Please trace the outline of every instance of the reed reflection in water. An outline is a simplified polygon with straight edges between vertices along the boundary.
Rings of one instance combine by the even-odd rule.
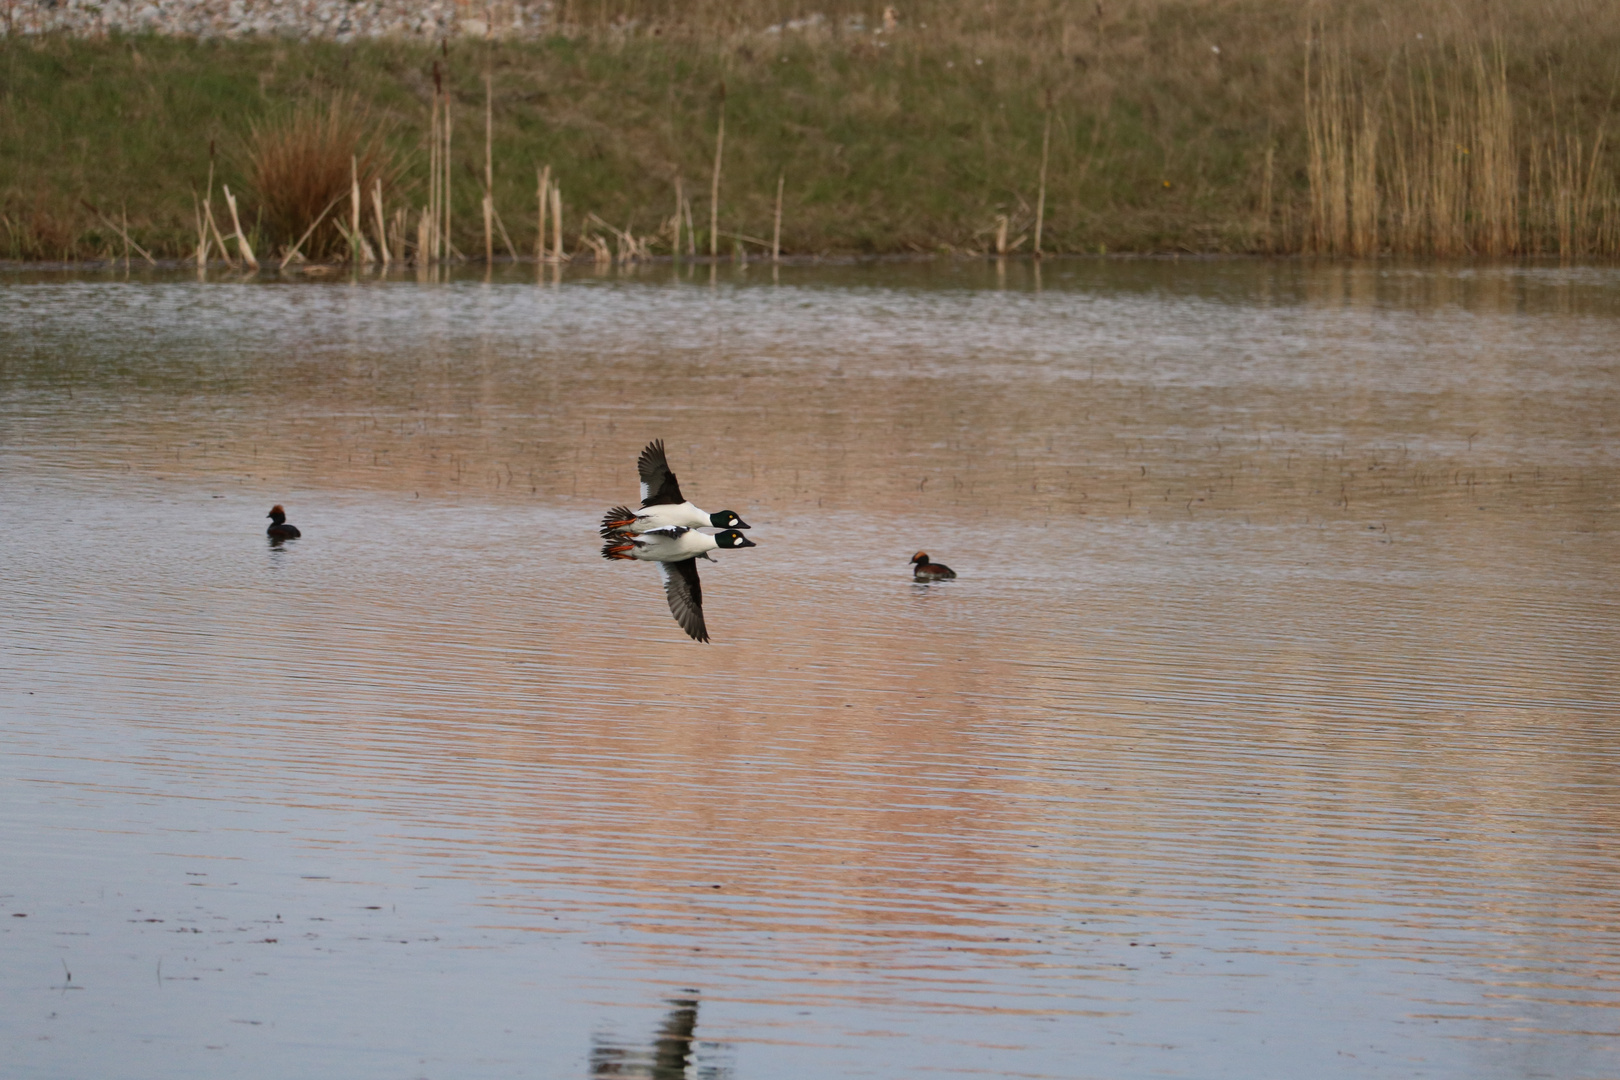
[[[1601,269],[1056,262],[1035,282],[943,267],[783,271],[780,285],[623,279],[301,285],[17,281],[0,288],[0,499],[7,517],[0,630],[0,987],[13,1002],[0,1045],[17,1076],[264,1076],[907,1075],[941,1071],[1028,1076],[1613,1076],[1620,972],[1617,751],[1617,275]],[[713,647],[685,641],[644,567],[603,564],[594,525],[635,490],[634,455],[653,436],[669,440],[687,495],[742,513],[760,547],[703,572]],[[957,581],[917,586],[907,561],[919,547],[959,571]],[[261,515],[284,502],[304,537],[272,549]]]
[[[733,1074],[724,1066],[696,1064],[695,1059],[695,1035],[700,1001],[695,998],[677,998],[668,1001],[669,1010],[649,1047],[644,1050],[598,1034],[592,1049],[590,1068],[591,1077],[624,1077],[639,1080],[725,1080]]]

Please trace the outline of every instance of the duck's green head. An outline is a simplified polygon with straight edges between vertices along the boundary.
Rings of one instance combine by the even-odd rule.
[[[725,510],[710,515],[711,523],[713,527],[724,529],[746,529],[750,527],[733,511]]]
[[[750,541],[739,532],[732,530],[726,530],[715,535],[716,544],[720,548],[737,548],[757,546],[754,542]]]

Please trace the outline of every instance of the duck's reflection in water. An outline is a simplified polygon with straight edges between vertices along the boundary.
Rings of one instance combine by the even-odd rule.
[[[649,1047],[620,1044],[601,1034],[593,1037],[590,1077],[623,1077],[641,1080],[728,1080],[733,1075],[729,1068],[697,1061],[697,1053],[700,1046],[706,1051],[722,1049],[720,1044],[698,1044],[694,1039],[699,1003],[695,997],[668,1000],[669,1010]]]

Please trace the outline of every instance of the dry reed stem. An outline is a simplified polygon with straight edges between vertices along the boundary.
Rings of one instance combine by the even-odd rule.
[[[1505,59],[1498,47],[1492,64],[1488,64],[1483,50],[1475,51],[1474,64],[1478,100],[1475,145],[1472,163],[1478,183],[1478,194],[1475,202],[1478,218],[1474,250],[1493,257],[1519,251],[1518,218],[1518,157],[1513,139],[1512,106],[1508,93]]]
[[[455,253],[452,238],[453,221],[452,212],[452,148],[453,118],[452,99],[447,89],[444,94],[443,121],[442,131],[444,143],[440,158],[443,173],[441,187],[443,225],[440,233],[441,259],[448,259]]]
[[[1260,213],[1262,225],[1262,250],[1267,253],[1275,251],[1272,231],[1274,211],[1273,206],[1273,185],[1275,145],[1268,141],[1264,162],[1264,177],[1261,196]]]
[[[1361,123],[1350,149],[1349,188],[1348,245],[1349,253],[1356,256],[1371,256],[1379,253],[1380,193],[1378,183],[1378,150],[1380,130],[1380,119],[1371,102],[1363,98]]]
[[[141,254],[152,265],[156,266],[156,261],[146,249],[133,241],[128,232],[126,211],[126,225],[122,227],[102,213],[98,208],[86,201],[81,200],[106,226],[121,236],[124,241],[126,249],[125,261],[127,266],[129,259],[128,252],[131,248]]]
[[[1308,45],[1305,60],[1305,104],[1308,150],[1308,170],[1312,215],[1312,249],[1318,253],[1335,253],[1344,250],[1346,239],[1346,142],[1342,114],[1343,89],[1339,59],[1336,51],[1323,50],[1317,78],[1312,77],[1312,50]],[[1312,34],[1319,40],[1323,32],[1319,26]]]
[[[210,204],[205,201],[204,208],[206,217],[216,244],[228,266],[233,269],[237,266],[236,262],[232,257],[223,235],[212,213]]]
[[[548,189],[550,181],[550,166],[548,165],[541,169],[537,168],[537,200],[538,204],[537,227],[537,235],[535,251],[536,260],[542,262],[546,259],[545,239],[546,235],[548,200]]]
[[[785,172],[779,172],[775,208],[772,246],[772,260],[773,264],[780,262],[780,243]]]
[[[388,235],[390,247],[396,254],[396,258],[402,263],[407,262],[407,232],[410,209],[407,205],[402,204],[396,207],[391,221]]]
[[[617,238],[620,244],[618,254],[608,261],[626,264],[651,255],[646,249],[645,242],[636,239],[629,225],[622,231],[592,212],[587,214],[587,224],[595,224],[606,230]]]
[[[363,240],[361,228],[362,214],[362,199],[359,181],[357,158],[351,157],[351,221],[348,233],[351,263],[358,264],[370,261],[362,257],[361,246]]]
[[[432,255],[434,242],[433,233],[434,210],[429,206],[423,206],[418,220],[415,265],[426,266],[434,260]]]
[[[284,270],[294,257],[298,257],[300,250],[305,242],[309,240],[330,213],[343,199],[345,193],[340,193],[325,207],[295,244],[289,249],[281,261],[279,268]]]
[[[1046,186],[1052,116],[1052,105],[1049,93],[1045,113],[1039,183],[1034,240],[1034,254],[1037,259],[1043,257],[1042,238],[1046,197]]]
[[[515,262],[519,259],[508,231],[497,209],[493,205],[493,201],[491,197],[491,206],[495,224],[502,238],[503,243],[507,249],[510,257]]]
[[[605,241],[600,237],[594,234],[582,231],[579,237],[581,248],[589,251],[591,262],[596,265],[611,264],[612,256]]]
[[[205,222],[203,220],[200,201],[194,192],[193,197],[195,222],[198,233],[198,242],[195,257],[196,265],[199,270],[206,270],[209,247],[209,239]]]
[[[248,267],[254,270],[259,270],[259,264],[242,228],[236,199],[227,186],[222,186],[222,190],[231,214],[239,253]]]
[[[375,185],[373,193],[373,202],[376,220],[376,227],[381,259],[384,269],[388,268],[392,260],[388,241],[383,204],[381,177],[375,179]]]
[[[492,76],[486,71],[484,78],[486,102],[485,116],[486,122],[485,163],[484,173],[485,187],[483,206],[485,249],[485,263],[493,263],[493,241],[492,220],[494,215],[493,190],[494,192],[492,144],[493,136]]]
[[[430,104],[428,201],[418,225],[418,264],[435,262],[439,254],[436,231],[439,220],[441,170],[439,159],[442,145],[440,105],[442,95],[441,78],[437,60],[433,65],[434,88]]]
[[[484,260],[486,264],[493,262],[493,198],[487,191],[482,196],[480,202],[484,226],[484,235],[485,241]]]
[[[563,225],[562,202],[559,185],[554,182],[551,187],[551,200],[553,239],[553,259],[559,263],[567,261],[563,247]]]
[[[223,257],[226,261],[228,266],[234,266],[229,254],[224,245],[223,240],[218,238],[218,229],[214,221],[212,213],[212,187],[215,171],[214,148],[214,141],[210,139],[209,148],[209,164],[206,194],[203,203],[203,212],[206,219],[205,226],[211,227],[213,237],[217,240]]]
[[[676,207],[672,221],[673,227],[672,256],[673,261],[679,263],[681,258],[682,212],[684,204],[683,185],[682,178],[678,172],[675,178]]]
[[[722,162],[725,131],[725,109],[724,90],[722,86],[711,191],[711,214],[709,244],[710,249],[709,254],[711,259],[717,257],[718,233],[718,217]]]

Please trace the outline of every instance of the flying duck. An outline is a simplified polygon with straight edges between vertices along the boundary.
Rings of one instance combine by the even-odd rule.
[[[737,529],[750,528],[736,513],[728,510],[712,514],[697,507],[683,497],[676,476],[669,468],[662,440],[653,440],[641,453],[638,459],[642,504],[638,511],[619,505],[609,510],[604,517],[600,530],[602,537],[609,539],[625,535],[634,535],[665,527]]]
[[[297,538],[301,535],[300,530],[296,527],[286,523],[286,515],[282,506],[277,503],[271,510],[267,516],[272,522],[266,531],[268,537],[276,541]]]
[[[709,558],[708,551],[758,546],[736,530],[728,530],[712,535],[681,526],[668,526],[649,530],[636,535],[620,535],[609,537],[602,549],[603,558],[657,562],[661,572],[671,613],[688,635],[699,642],[709,642],[702,606],[701,584],[696,565],[697,558]]]
[[[927,582],[948,579],[954,579],[957,575],[952,569],[943,564],[930,562],[929,557],[926,552],[917,552],[909,562],[915,565],[914,580],[922,582]]]

